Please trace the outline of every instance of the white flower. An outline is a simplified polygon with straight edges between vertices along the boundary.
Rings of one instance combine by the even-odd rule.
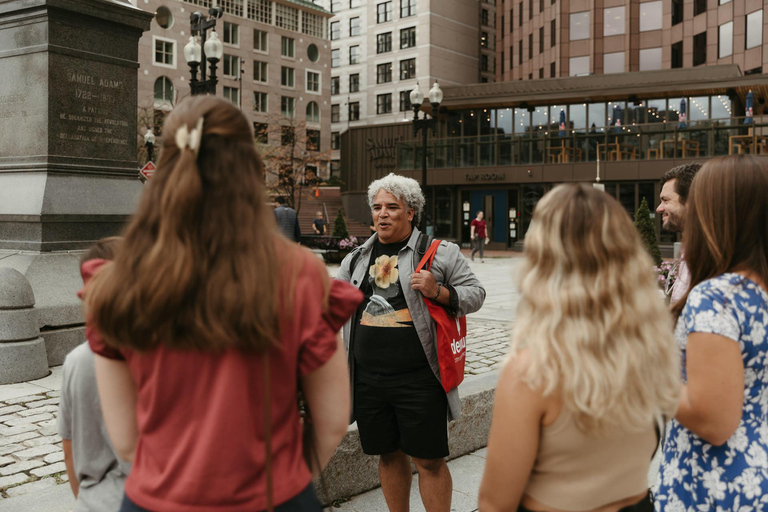
[[[753,468],[748,468],[734,481],[742,486],[742,493],[746,499],[750,500],[754,498],[762,495],[762,491],[761,487],[762,479],[757,470]]]
[[[749,440],[747,435],[746,426],[741,425],[727,442],[728,446],[734,449],[739,452],[744,452],[749,444]]]
[[[675,481],[682,482],[682,476],[679,467],[679,459],[673,458],[666,464],[662,464],[662,482],[664,486],[669,487],[673,486]]]
[[[750,445],[747,455],[745,455],[745,459],[749,465],[754,468],[768,468],[768,457],[763,449],[758,445],[754,443]]]
[[[715,469],[704,473],[702,479],[703,487],[709,491],[709,495],[716,500],[721,500],[725,498],[725,492],[727,488],[727,484],[720,481],[720,473]]]
[[[686,430],[681,428],[678,432],[676,437],[677,451],[679,453],[685,453],[689,451],[691,447],[690,442],[689,436]]]
[[[766,335],[766,331],[765,327],[763,323],[758,321],[752,322],[751,329],[750,338],[752,342],[756,345],[762,344],[765,340]]]

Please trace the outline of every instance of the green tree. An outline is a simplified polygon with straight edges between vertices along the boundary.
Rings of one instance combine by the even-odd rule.
[[[333,237],[348,238],[349,234],[347,227],[341,208],[337,211],[337,215],[335,219],[332,234]]]
[[[638,230],[649,253],[657,266],[661,264],[662,260],[661,253],[658,244],[654,224],[650,216],[650,210],[645,198],[643,197],[639,209],[635,212],[634,223]]]

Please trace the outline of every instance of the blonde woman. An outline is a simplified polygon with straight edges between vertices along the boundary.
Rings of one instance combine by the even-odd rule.
[[[648,495],[647,472],[658,442],[656,420],[673,415],[680,391],[679,355],[672,336],[672,319],[657,296],[653,264],[623,207],[608,195],[586,185],[560,185],[539,202],[527,237],[520,286],[521,295],[509,359],[502,372],[496,391],[486,467],[479,495],[479,511],[562,511],[639,512],[653,509]]]

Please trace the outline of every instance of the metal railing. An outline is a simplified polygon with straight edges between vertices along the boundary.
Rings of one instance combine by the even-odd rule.
[[[605,161],[650,160],[675,158],[692,159],[743,153],[768,155],[768,124],[752,119],[752,124],[744,124],[745,118],[725,118],[683,123],[675,122],[600,127],[587,130],[567,129],[562,137],[557,127],[523,134],[495,134],[464,137],[431,138],[427,146],[428,169],[489,167],[535,164],[570,164],[584,162]],[[397,143],[397,161],[399,170],[415,170],[421,168],[423,146],[419,140]]]

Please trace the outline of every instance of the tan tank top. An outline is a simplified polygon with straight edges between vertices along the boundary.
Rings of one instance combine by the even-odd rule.
[[[586,435],[577,427],[572,414],[563,408],[555,422],[542,428],[537,455],[525,493],[535,500],[549,507],[562,510],[586,511],[643,493],[648,489],[647,477],[652,456],[657,446],[657,434],[652,424],[643,432],[629,432],[615,428],[609,429],[601,435]]]

